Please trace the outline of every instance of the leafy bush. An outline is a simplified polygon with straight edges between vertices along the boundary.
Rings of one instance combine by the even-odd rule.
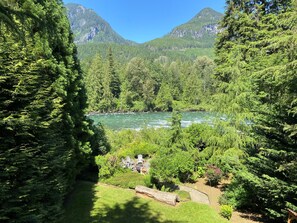
[[[231,219],[233,210],[232,206],[228,205],[222,205],[221,207],[220,214],[221,216],[229,220]]]
[[[235,178],[233,178],[231,184],[229,184],[223,195],[220,197],[219,202],[222,205],[230,205],[236,208],[240,208],[244,209],[249,208],[257,201],[253,200],[254,196],[254,190],[248,186],[244,180],[245,179],[242,179],[241,175],[249,175],[244,171],[241,172],[238,172]]]
[[[198,179],[199,178],[203,177],[205,175],[206,171],[205,172],[205,167],[203,167],[199,166],[198,168],[197,166],[197,169],[193,174],[191,177],[191,181],[194,182],[196,182]]]
[[[159,152],[151,162],[151,167],[150,172],[157,184],[166,184],[178,180],[185,182],[189,181],[194,171],[194,161],[190,153],[186,151],[175,150],[171,149],[164,149],[159,151]]]
[[[144,102],[140,101],[135,101],[133,102],[133,106],[132,110],[136,112],[146,111],[146,107]]]
[[[144,142],[140,141],[136,141],[126,145],[117,152],[117,156],[121,158],[128,157],[126,156],[135,157],[139,154],[141,154],[144,156],[150,156],[154,154],[158,151],[159,147],[157,145]]]
[[[210,165],[207,167],[206,174],[206,175],[209,185],[213,186],[217,186],[222,178],[223,174],[223,171],[222,173],[221,169],[214,165]]]
[[[98,167],[99,171],[99,178],[106,178],[110,177],[115,173],[117,168],[119,167],[118,163],[118,159],[115,155],[109,154],[108,154],[104,156],[98,155],[100,156],[96,156],[95,161]]]
[[[149,175],[145,175],[144,178],[144,183],[146,187],[152,187],[153,185],[151,181],[151,176]]]

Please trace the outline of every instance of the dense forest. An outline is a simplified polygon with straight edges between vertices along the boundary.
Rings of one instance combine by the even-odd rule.
[[[220,24],[220,32],[216,40],[214,60],[206,56],[197,55],[185,60],[164,56],[152,57],[134,56],[127,61],[120,59],[112,45],[99,52],[92,58],[83,58],[81,66],[62,0],[24,0],[20,1],[2,0],[0,6],[0,167],[0,221],[21,223],[30,222],[60,222],[63,217],[63,205],[77,178],[83,171],[94,169],[95,163],[99,170],[99,180],[110,184],[119,178],[124,187],[135,188],[129,170],[122,170],[121,161],[128,156],[135,157],[141,153],[150,163],[150,172],[136,182],[156,189],[171,191],[172,185],[195,182],[198,178],[205,177],[211,186],[216,186],[224,177],[231,181],[220,200],[220,204],[226,207],[258,213],[268,222],[283,222],[287,215],[287,209],[297,210],[297,29],[297,0],[276,0],[248,1],[227,0],[225,13]],[[172,111],[171,128],[114,131],[105,129],[100,125],[95,127],[85,114],[92,112],[113,112],[117,111]],[[181,127],[181,113],[177,110],[205,110],[213,112],[217,117],[211,124],[194,124],[186,128]]]
[[[213,85],[213,73],[215,66],[213,60],[205,56],[196,58],[196,60],[187,62],[175,61],[171,61],[165,56],[161,56],[154,60],[143,59],[140,57],[134,57],[127,63],[115,63],[113,53],[110,47],[107,58],[103,59],[98,53],[91,61],[85,62],[85,83],[88,96],[88,112],[119,112],[134,111],[172,111],[173,109],[182,110],[201,110],[206,108],[210,97],[214,92]]]

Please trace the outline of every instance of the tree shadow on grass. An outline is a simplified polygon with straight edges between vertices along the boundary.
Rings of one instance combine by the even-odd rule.
[[[107,204],[101,211],[100,209],[101,215],[96,217],[96,221],[92,221],[93,223],[97,222],[104,223],[186,223],[186,221],[170,221],[161,219],[161,214],[157,212],[151,210],[148,203],[139,202],[141,198],[135,197],[123,204],[117,204],[113,207],[109,207]]]
[[[92,222],[92,218],[90,215],[90,213],[93,208],[93,204],[96,196],[95,197],[96,191],[96,184],[91,182],[83,181],[78,181],[75,186],[73,190],[66,198],[64,205],[64,214],[59,222],[60,223],[90,223]]]

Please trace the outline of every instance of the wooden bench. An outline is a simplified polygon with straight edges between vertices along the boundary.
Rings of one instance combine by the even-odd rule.
[[[297,213],[290,209],[288,209],[288,223],[293,223],[294,219],[295,220],[297,221]]]

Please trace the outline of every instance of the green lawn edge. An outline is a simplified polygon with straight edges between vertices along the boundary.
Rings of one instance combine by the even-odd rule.
[[[104,223],[173,223],[227,223],[228,221],[224,219],[209,206],[192,202],[183,202],[174,207],[161,203],[157,201],[136,196],[135,191],[103,184],[99,184],[83,181],[78,181],[73,191],[65,201],[65,212],[60,222],[58,223],[93,223],[97,222]]]

